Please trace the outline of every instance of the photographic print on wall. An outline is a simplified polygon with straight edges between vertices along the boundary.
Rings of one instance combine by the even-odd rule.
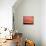
[[[23,24],[31,25],[34,24],[34,16],[23,16]]]

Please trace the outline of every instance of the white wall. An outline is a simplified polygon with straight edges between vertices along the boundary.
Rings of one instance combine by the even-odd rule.
[[[16,0],[0,0],[0,27],[6,27],[10,29],[12,28],[12,7]]]
[[[41,41],[42,39],[41,43],[42,41],[42,46],[46,46],[46,0],[42,0],[41,3]]]
[[[19,5],[17,3],[14,5],[13,11],[14,11],[14,13],[16,16],[15,16],[15,29],[18,30],[19,32],[23,32],[24,36],[27,37],[27,35],[26,34],[28,34],[28,38],[31,38],[32,39],[33,38],[34,40],[36,40],[37,44],[39,46],[39,43],[43,45],[40,45],[40,46],[46,46],[46,0],[41,0],[41,9],[40,9],[40,2],[39,2],[40,0],[29,0],[33,2],[25,3],[25,2],[23,3],[22,1],[21,5]],[[34,25],[23,25],[23,16],[33,15],[34,16],[35,20],[34,20],[35,24]],[[34,3],[36,3],[36,5]],[[25,33],[27,33],[25,34]],[[17,4],[17,5],[16,4]],[[31,6],[30,6],[31,5]],[[33,7],[33,8],[32,7]],[[35,9],[36,8],[36,9]],[[15,11],[14,10],[15,10]],[[35,12],[34,12],[35,11]],[[41,12],[40,11],[41,11]],[[38,35],[37,34],[38,34]]]
[[[15,24],[15,29],[19,31],[17,32],[22,32],[23,33],[25,38],[31,39],[35,41],[36,45],[37,46],[42,46],[40,45],[41,43],[41,33],[40,35],[41,27],[41,18],[40,20],[41,16],[41,0],[23,0],[22,4],[21,2],[16,8],[16,5],[14,5],[14,9],[12,10],[14,10],[14,14]],[[32,25],[24,25],[23,22],[23,16],[34,16],[34,24]]]

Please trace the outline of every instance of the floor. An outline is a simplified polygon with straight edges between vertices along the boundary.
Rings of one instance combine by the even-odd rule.
[[[2,43],[0,46],[16,46],[15,39],[11,40],[6,40],[6,42]]]

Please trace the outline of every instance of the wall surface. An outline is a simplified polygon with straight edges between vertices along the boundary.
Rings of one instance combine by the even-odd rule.
[[[0,27],[6,27],[10,29],[12,28],[12,7],[14,4],[16,0],[0,0]]]
[[[15,27],[15,30],[18,30],[18,32],[22,32],[24,36],[24,38],[30,39],[35,41],[36,45],[37,46],[41,46],[41,33],[40,35],[41,29],[41,18],[40,20],[41,16],[41,0],[22,0],[21,4],[20,2],[18,6],[18,3],[15,3],[17,4],[17,8],[16,5],[14,5],[13,14],[14,14],[14,18],[15,22],[14,20]],[[34,16],[34,24],[32,25],[24,25],[23,22],[23,16]]]
[[[46,46],[46,0],[42,0],[41,3],[41,38],[42,46]]]

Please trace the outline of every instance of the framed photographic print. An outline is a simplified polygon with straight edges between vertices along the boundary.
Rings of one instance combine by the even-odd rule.
[[[34,16],[23,16],[23,24],[30,24],[30,25],[34,24]]]

